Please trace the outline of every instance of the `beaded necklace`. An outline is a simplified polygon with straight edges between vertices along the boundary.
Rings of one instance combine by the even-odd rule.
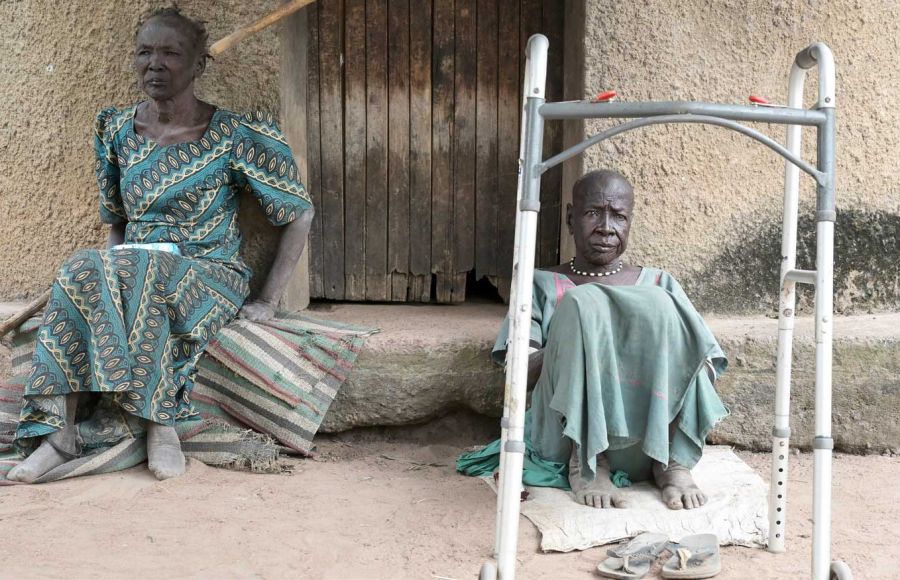
[[[617,273],[621,271],[624,267],[624,263],[620,260],[618,265],[615,269],[607,271],[601,272],[586,272],[580,271],[576,269],[574,264],[575,260],[574,257],[570,260],[569,265],[571,270],[574,274],[585,277],[600,277],[612,275]]]

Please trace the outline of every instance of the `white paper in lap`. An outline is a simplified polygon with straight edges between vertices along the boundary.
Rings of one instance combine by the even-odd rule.
[[[767,504],[768,486],[756,472],[735,455],[729,447],[711,446],[705,449],[702,459],[692,471],[696,483],[709,497],[708,503],[700,508],[689,510],[670,510],[661,502],[659,489],[646,481],[628,488],[629,499],[635,507],[627,509],[597,509],[576,503],[572,493],[553,488],[528,487],[529,499],[521,504],[521,513],[537,526],[542,535],[541,547],[543,551],[567,552],[613,543],[646,531],[666,534],[674,542],[687,535],[699,533],[716,533],[721,545],[738,545],[752,547],[765,547],[768,529]],[[485,478],[493,486],[492,478]]]

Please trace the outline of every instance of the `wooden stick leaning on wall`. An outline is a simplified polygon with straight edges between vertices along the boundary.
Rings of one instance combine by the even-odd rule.
[[[32,316],[41,310],[45,306],[49,299],[50,295],[49,289],[24,307],[19,311],[6,320],[0,323],[0,339],[9,332],[17,328]]]
[[[241,28],[217,41],[210,46],[210,55],[214,57],[219,55],[232,47],[246,38],[276,23],[291,14],[315,1],[316,0],[293,0],[280,6],[276,9],[249,25]]]

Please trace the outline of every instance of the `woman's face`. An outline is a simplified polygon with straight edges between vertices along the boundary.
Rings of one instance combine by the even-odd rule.
[[[634,201],[633,192],[629,183],[622,179],[588,179],[578,185],[573,195],[573,202],[568,209],[567,220],[570,232],[573,236],[577,252],[584,262],[597,266],[604,266],[612,263],[625,252],[630,231]]]
[[[197,50],[191,44],[189,36],[176,23],[160,18],[154,18],[143,25],[136,38],[134,66],[141,89],[152,99],[157,100],[171,99],[187,90],[192,90],[193,81],[203,72],[203,62]]]

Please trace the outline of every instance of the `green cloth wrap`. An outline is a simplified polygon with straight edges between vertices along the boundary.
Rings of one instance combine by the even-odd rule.
[[[565,275],[536,270],[533,291],[531,341],[544,347],[544,368],[532,395],[530,433],[526,435],[526,447],[542,461],[531,461],[534,466],[567,466],[573,443],[577,445],[582,477],[590,481],[596,476],[596,454],[607,452],[612,473],[620,469],[638,480],[648,477],[651,459],[667,465],[670,459],[691,469],[701,457],[706,436],[720,419],[728,415],[707,372],[707,360],[719,376],[728,365],[724,353],[676,281],[665,271],[644,267],[634,286],[613,286],[591,283],[576,287]],[[493,352],[494,360],[505,359],[508,325],[505,321]],[[617,458],[630,456],[627,470],[617,467]],[[523,480],[552,480],[526,473]],[[634,456],[645,459],[646,465],[636,469]],[[464,463],[476,459],[467,453],[461,459]],[[677,419],[674,430],[669,426]]]
[[[555,462],[544,459],[536,453],[531,442],[531,415],[529,411],[526,415],[525,428],[525,437],[526,449],[523,462],[523,484],[538,487],[551,487],[569,490],[568,475],[568,464]],[[462,454],[457,460],[456,469],[459,473],[470,476],[490,476],[499,468],[500,450],[500,441],[499,439],[478,450]]]
[[[618,470],[610,474],[610,480],[614,485],[615,487],[619,488],[632,487],[632,482],[626,472]]]

